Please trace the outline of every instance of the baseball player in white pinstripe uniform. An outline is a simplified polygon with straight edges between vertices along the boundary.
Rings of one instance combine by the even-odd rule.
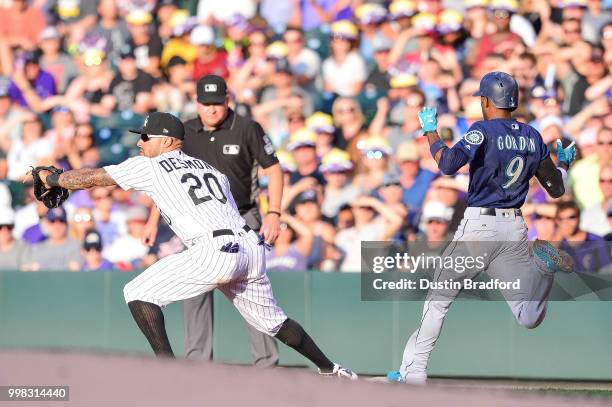
[[[125,299],[136,322],[148,340],[156,355],[174,357],[168,340],[161,308],[173,302],[190,298],[217,288],[221,290],[250,324],[260,331],[276,337],[312,361],[322,374],[356,379],[355,373],[330,361],[298,323],[287,317],[274,298],[271,285],[265,270],[265,241],[246,225],[235,204],[227,177],[203,161],[186,155],[180,150],[184,136],[184,127],[179,119],[168,113],[152,113],[145,121],[143,128],[131,131],[142,135],[137,144],[142,153],[119,164],[97,169],[79,169],[51,175],[41,173],[41,179],[49,186],[60,186],[71,190],[100,186],[118,185],[125,190],[134,189],[151,197],[168,224],[187,247],[186,251],[161,259],[126,285],[124,289]]]

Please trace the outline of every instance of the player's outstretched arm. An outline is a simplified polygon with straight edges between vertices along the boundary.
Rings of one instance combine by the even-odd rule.
[[[443,174],[448,175],[454,174],[469,161],[469,157],[461,150],[456,148],[450,149],[445,144],[440,138],[437,132],[436,108],[424,107],[418,114],[419,120],[424,134],[427,138],[430,146],[430,151],[439,168]]]
[[[84,168],[64,172],[60,174],[52,174],[48,176],[43,180],[49,187],[58,186],[71,190],[84,189],[90,188],[96,186],[112,186],[117,185],[116,181],[111,177],[105,169],[101,168]]]
[[[437,132],[437,127],[436,108],[425,107],[418,113],[418,117],[423,133],[427,137],[430,147],[430,148],[438,143],[443,143],[440,138]],[[441,156],[442,148],[438,149],[432,154],[435,161],[439,164]]]

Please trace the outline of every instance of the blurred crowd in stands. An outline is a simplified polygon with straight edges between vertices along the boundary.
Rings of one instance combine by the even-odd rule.
[[[444,242],[451,238],[465,209],[468,184],[467,167],[454,177],[441,175],[420,129],[416,114],[424,105],[437,107],[440,137],[450,145],[460,139],[473,122],[482,119],[479,98],[472,96],[485,72],[500,70],[513,74],[520,85],[520,104],[513,117],[536,127],[552,151],[555,140],[578,144],[579,157],[569,174],[571,190],[561,199],[552,200],[534,178],[523,211],[531,237],[558,242],[573,253],[579,271],[594,272],[609,264],[612,204],[612,1],[606,0],[234,0],[0,0],[0,270],[137,270],[184,248],[167,226],[162,225],[156,244],[149,249],[139,239],[153,202],[146,196],[116,188],[96,188],[72,193],[64,207],[48,210],[35,200],[26,173],[32,165],[53,164],[68,169],[115,164],[137,153],[136,136],[125,130],[140,126],[148,111],[170,111],[185,121],[196,116],[195,81],[206,74],[217,74],[227,79],[235,111],[259,121],[273,142],[285,176],[281,235],[268,255],[269,270],[359,271],[361,241]],[[266,210],[265,192],[260,197],[262,212]],[[259,178],[265,191],[266,178]]]

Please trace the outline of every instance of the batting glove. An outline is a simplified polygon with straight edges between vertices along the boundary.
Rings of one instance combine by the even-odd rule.
[[[564,148],[562,147],[562,143],[560,139],[557,139],[557,147],[556,152],[559,162],[564,164],[569,167],[574,160],[576,159],[576,155],[577,151],[576,152],[575,142],[572,142],[568,147]]]
[[[424,107],[418,114],[419,121],[423,132],[435,132],[437,129],[436,108],[428,107]]]

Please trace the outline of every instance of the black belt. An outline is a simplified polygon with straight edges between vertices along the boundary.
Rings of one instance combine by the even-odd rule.
[[[480,215],[483,215],[496,216],[496,209],[502,209],[500,208],[480,208]],[[521,209],[515,209],[509,208],[509,210],[513,210],[516,217],[517,216],[522,216],[522,213]]]
[[[229,229],[220,229],[212,232],[213,239],[215,237],[226,235],[234,235],[233,231]],[[244,225],[242,229],[246,232],[248,233],[252,230],[249,226],[245,225]]]

